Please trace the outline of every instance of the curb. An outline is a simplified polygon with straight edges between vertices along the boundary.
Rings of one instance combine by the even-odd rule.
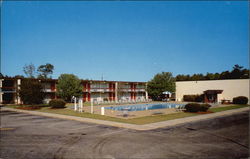
[[[41,112],[22,110],[18,109],[1,107],[0,111],[5,110],[12,111],[30,114],[35,115],[50,117],[71,120],[75,120],[75,121],[91,123],[111,126],[124,128],[136,130],[149,130],[166,127],[171,127],[187,123],[210,119],[223,116],[227,116],[245,111],[249,111],[249,107],[236,109],[229,110],[210,114],[206,114],[202,115],[188,117],[170,120],[153,123],[141,125],[123,123],[110,121],[104,120],[95,119],[79,117],[57,114]]]

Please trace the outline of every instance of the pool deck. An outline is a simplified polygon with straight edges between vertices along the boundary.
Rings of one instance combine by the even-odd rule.
[[[130,124],[117,122],[102,120],[94,119],[79,117],[65,115],[48,113],[43,112],[31,111],[17,109],[1,107],[0,111],[6,111],[6,110],[19,112],[24,113],[37,115],[63,119],[70,120],[75,120],[81,122],[93,123],[98,124],[124,128],[138,130],[149,130],[166,127],[171,127],[187,123],[200,121],[224,116],[229,116],[233,114],[238,113],[245,111],[249,111],[249,107],[236,109],[230,110],[214,113],[201,115],[176,119],[172,120],[169,120],[155,123],[140,125]]]
[[[156,109],[152,110],[136,111],[126,111],[128,112],[122,111],[118,111],[109,109],[105,109],[105,115],[107,116],[119,118],[126,119],[136,118],[145,116],[149,116],[157,114],[167,114],[178,113],[175,108],[169,108],[167,109]],[[94,109],[94,113],[97,114],[101,114],[101,107],[103,106],[95,106]],[[89,107],[84,107],[83,110],[90,113],[90,111],[91,107],[87,106]],[[124,114],[127,114],[127,116],[124,116]]]
[[[148,116],[163,114],[168,114],[179,113],[180,111],[175,108],[165,108],[163,109],[144,110],[136,111],[127,111],[129,112],[122,111],[118,111],[109,109],[105,109],[105,115],[107,116],[119,118],[124,119],[129,119],[141,117]],[[110,107],[129,106],[133,105],[150,104],[185,104],[188,102],[179,102],[173,101],[171,102],[159,102],[141,103],[132,104],[108,105],[95,105],[93,106],[94,112],[94,114],[98,114],[101,115],[101,107]],[[88,112],[91,113],[91,106],[84,106],[83,108],[84,112]],[[126,115],[124,117],[124,114],[128,114]],[[212,107],[216,107],[218,106],[214,106]],[[227,105],[222,105],[225,106]]]

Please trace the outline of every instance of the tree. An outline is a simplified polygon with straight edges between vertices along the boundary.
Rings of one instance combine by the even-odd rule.
[[[173,77],[171,72],[163,72],[155,75],[153,79],[148,82],[147,90],[150,96],[151,96],[153,100],[156,100],[158,96],[162,94],[162,92],[168,91],[171,92],[175,92],[175,78]]]
[[[190,78],[191,82],[192,81],[204,80],[204,78],[203,74],[193,74]]]
[[[249,69],[244,69],[242,68],[244,67],[237,64],[235,64],[232,71],[226,71],[219,73],[207,73],[206,75],[200,74],[193,74],[192,76],[186,75],[177,75],[176,77],[176,81],[188,81],[205,80],[215,80],[232,79],[249,79]]]
[[[43,101],[44,97],[45,93],[44,95],[42,84],[38,81],[33,79],[25,79],[23,80],[22,80],[20,88],[19,95],[24,104],[41,104]]]
[[[57,90],[58,90],[57,94],[66,101],[70,101],[72,97],[72,96],[79,97],[82,95],[83,85],[82,87],[81,81],[78,77],[72,74],[61,74],[59,78],[58,77],[58,81]]]
[[[4,76],[1,72],[0,74],[0,78],[4,78]]]
[[[214,80],[219,80],[220,78],[220,74],[219,73],[215,73],[214,76]]]
[[[208,73],[208,71],[205,77],[205,80],[214,80],[215,78],[215,74],[211,73]]]
[[[249,75],[249,70],[247,69],[243,69],[242,72],[242,76],[240,76],[244,79],[249,79],[250,78]]]
[[[42,78],[47,79],[49,74],[52,74],[54,69],[54,66],[51,64],[47,63],[46,65],[40,65],[37,70],[39,72],[40,72],[38,76],[38,78]],[[52,76],[48,77],[51,78],[51,77]]]
[[[24,76],[22,75],[15,75],[14,78],[24,78]]]
[[[25,74],[28,78],[34,78],[35,76],[35,67],[32,63],[28,65],[25,64],[24,68],[23,66],[23,70]]]
[[[230,78],[233,79],[240,79],[243,75],[243,70],[242,72],[243,67],[238,65],[237,63],[236,65],[234,65],[232,72],[230,74]]]

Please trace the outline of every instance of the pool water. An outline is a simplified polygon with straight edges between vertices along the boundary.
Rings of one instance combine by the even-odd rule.
[[[183,104],[167,103],[159,103],[155,104],[143,104],[133,105],[119,106],[111,107],[113,106],[109,107],[105,107],[105,109],[109,109],[119,111],[125,111],[123,110],[130,111],[142,111],[146,110],[163,109],[174,108],[185,105]]]

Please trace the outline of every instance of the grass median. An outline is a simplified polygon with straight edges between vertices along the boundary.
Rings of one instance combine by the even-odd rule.
[[[36,111],[51,113],[67,115],[81,117],[96,119],[102,120],[106,120],[118,122],[134,124],[138,124],[139,125],[151,123],[162,121],[175,119],[198,115],[198,114],[193,113],[189,113],[181,112],[171,114],[159,115],[155,115],[142,117],[130,119],[124,119],[106,116],[101,115],[97,114],[93,114],[85,112],[81,113],[73,111],[75,110],[69,109],[52,109],[47,107]]]
[[[62,109],[52,109],[49,107],[42,107],[41,109],[33,110],[34,111],[44,112],[49,113],[59,114],[73,116],[88,118],[103,120],[126,123],[132,124],[136,124],[140,125],[164,121],[182,118],[199,115],[202,115],[197,113],[179,112],[171,114],[153,115],[149,116],[141,117],[130,119],[124,119],[106,116],[101,115],[97,114],[93,114],[85,112],[82,113],[76,112],[73,110],[68,108]],[[248,105],[233,105],[231,106],[220,107],[214,108],[210,108],[209,111],[214,112],[219,112],[228,110],[241,108],[248,107]],[[12,108],[17,108],[18,106],[16,105],[12,105],[14,106],[6,106]]]
[[[237,109],[247,107],[249,107],[249,105],[232,105],[232,106],[218,107],[214,108],[210,108],[209,110],[215,113],[215,112],[219,112],[233,109]]]

